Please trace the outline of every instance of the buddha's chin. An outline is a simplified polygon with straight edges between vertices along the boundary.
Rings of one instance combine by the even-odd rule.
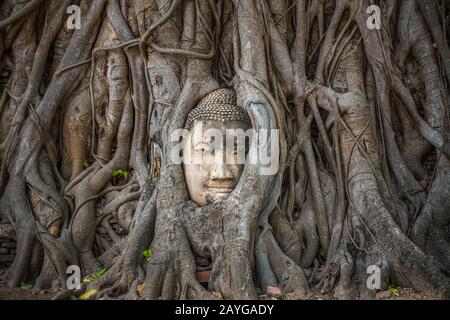
[[[232,189],[228,190],[229,189],[222,189],[224,190],[219,190],[209,191],[208,194],[209,192],[208,202],[211,202],[219,200],[224,200],[228,198],[233,190]]]
[[[229,196],[231,192],[223,192],[219,193],[216,193],[214,197],[217,199],[222,200],[227,199]]]

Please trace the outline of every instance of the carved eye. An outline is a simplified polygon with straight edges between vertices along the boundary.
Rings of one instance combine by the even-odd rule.
[[[214,152],[214,151],[213,147],[209,144],[205,143],[198,143],[198,144],[194,146],[194,151],[200,152],[203,153],[210,152]]]

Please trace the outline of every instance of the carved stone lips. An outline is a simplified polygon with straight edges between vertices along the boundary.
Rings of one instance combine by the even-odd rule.
[[[229,187],[209,187],[208,185],[208,189],[209,189],[215,192],[216,193],[231,193],[233,190],[233,188]]]

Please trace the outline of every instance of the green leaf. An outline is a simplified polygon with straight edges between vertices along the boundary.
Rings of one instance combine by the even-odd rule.
[[[215,291],[211,291],[211,292],[215,297],[219,298],[223,298],[222,294],[219,292]]]
[[[85,300],[87,299],[96,293],[98,291],[95,289],[91,289],[93,290],[90,290],[86,292],[79,297],[80,300]]]
[[[32,288],[33,285],[29,283],[23,282],[21,282],[20,287],[20,288],[24,289],[28,289]]]
[[[94,279],[98,278],[106,273],[108,269],[107,268],[103,268],[99,270],[92,275],[92,276]]]
[[[90,276],[85,278],[82,282],[86,284],[91,282],[100,277],[106,273],[108,269],[107,268],[103,268],[94,273]]]
[[[150,247],[149,249],[144,251],[143,254],[144,257],[147,262],[149,262],[151,259],[152,254],[152,250]]]
[[[390,287],[390,285],[388,289],[393,295],[397,296],[399,295],[399,291],[398,288],[394,287]]]

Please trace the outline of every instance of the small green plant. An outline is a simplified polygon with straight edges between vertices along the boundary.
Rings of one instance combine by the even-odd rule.
[[[20,287],[20,288],[24,289],[28,289],[32,288],[33,285],[29,283],[25,282],[21,282]]]
[[[88,283],[89,283],[100,277],[106,273],[108,269],[107,268],[103,268],[94,273],[90,276],[83,279],[83,283],[87,284]]]
[[[112,172],[112,176],[115,178],[119,178],[123,177],[124,178],[128,178],[128,171],[123,169],[117,169]]]
[[[152,253],[152,249],[150,248],[146,250],[143,253],[143,255],[146,261],[149,262],[151,259]]]

